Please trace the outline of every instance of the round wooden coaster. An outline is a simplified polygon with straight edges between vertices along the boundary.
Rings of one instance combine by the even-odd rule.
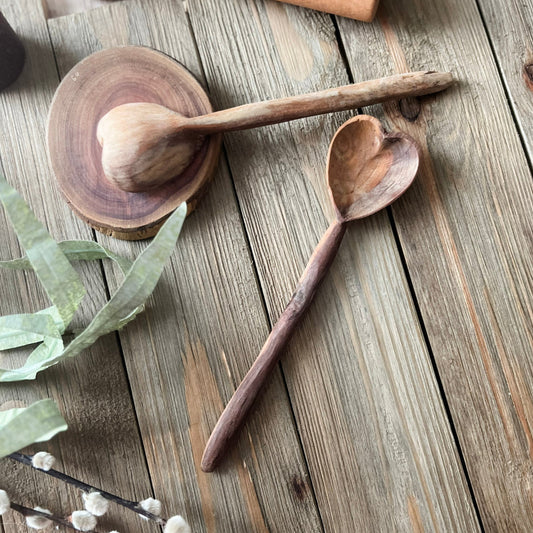
[[[194,208],[198,198],[214,172],[220,151],[221,135],[207,137],[188,168],[182,173],[159,188],[145,192],[133,193],[122,191],[105,178],[101,163],[101,149],[96,136],[97,124],[101,117],[115,106],[131,102],[149,102],[158,103],[189,117],[210,113],[212,108],[205,91],[188,70],[176,61],[162,53],[145,47],[127,46],[100,51],[84,59],[67,74],[56,91],[49,114],[47,133],[50,161],[61,190],[67,201],[76,214],[98,231],[121,239],[134,240],[153,236],[168,215],[185,200],[188,204],[189,212]]]

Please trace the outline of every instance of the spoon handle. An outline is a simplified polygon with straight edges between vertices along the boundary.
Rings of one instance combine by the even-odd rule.
[[[313,253],[293,295],[289,303],[273,328],[266,342],[256,360],[230,400],[218,421],[207,443],[203,456],[201,465],[202,471],[209,472],[214,470],[224,455],[233,436],[241,426],[260,391],[278,361],[301,318],[313,299],[317,289],[335,257],[346,230],[346,224],[336,221],[331,224]]]
[[[390,100],[439,92],[452,85],[453,79],[451,73],[429,72],[423,71],[392,76],[308,94],[294,96],[280,99],[248,104],[188,119],[185,128],[200,134],[207,134],[248,129],[310,116],[358,108]]]

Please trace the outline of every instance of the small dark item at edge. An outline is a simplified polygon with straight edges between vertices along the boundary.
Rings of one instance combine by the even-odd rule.
[[[19,76],[23,68],[25,60],[25,50],[21,41],[9,24],[2,13],[0,11],[0,90],[4,89],[13,83]]]

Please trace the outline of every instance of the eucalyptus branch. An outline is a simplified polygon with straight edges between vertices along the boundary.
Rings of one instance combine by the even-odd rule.
[[[64,518],[56,516],[52,514],[35,509],[29,508],[14,502],[10,502],[10,508],[15,511],[27,518],[30,517],[41,517],[73,530],[79,531],[70,521]],[[86,533],[98,533],[94,530],[91,530]]]
[[[138,514],[163,526],[168,522],[161,517],[146,510],[141,506],[141,502],[136,502],[125,499],[90,485],[52,468],[46,470],[42,469],[37,469],[48,475],[60,480],[77,488],[85,493],[98,492],[102,497],[119,505],[133,511]],[[31,456],[16,452],[9,455],[8,457],[23,464],[34,467]]]

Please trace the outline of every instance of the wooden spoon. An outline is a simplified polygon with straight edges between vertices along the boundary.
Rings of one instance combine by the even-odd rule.
[[[161,185],[179,174],[188,166],[204,135],[252,128],[330,112],[357,108],[389,100],[438,92],[450,86],[453,80],[451,73],[416,72],[393,76],[309,94],[251,104],[190,118],[155,103],[128,103],[114,108],[101,118],[96,134],[102,147],[102,164],[106,177],[123,190],[130,192],[145,191]]]
[[[327,176],[330,192],[336,210],[336,219],[330,226],[312,255],[307,266],[287,307],[275,325],[258,357],[229,402],[217,423],[207,443],[202,460],[201,467],[206,473],[214,470],[227,449],[231,439],[243,422],[261,388],[273,370],[299,321],[310,304],[320,283],[331,265],[350,221],[366,217],[384,208],[400,196],[411,184],[418,170],[419,156],[416,142],[404,133],[385,133],[379,121],[373,117],[361,115],[349,120],[338,129],[330,145],[327,163]]]

